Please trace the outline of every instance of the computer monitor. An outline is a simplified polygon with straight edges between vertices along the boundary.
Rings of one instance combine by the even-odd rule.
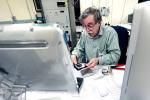
[[[25,86],[27,91],[57,91],[76,92],[77,90],[77,83],[76,78],[74,74],[73,68],[73,64],[71,62],[69,52],[63,38],[63,31],[60,29],[51,25],[42,24],[37,25],[31,24],[12,24],[10,25],[1,25],[0,28],[0,75],[1,75],[3,79],[1,80],[8,80],[5,82],[7,85],[11,85],[10,87],[14,85],[17,86]]]
[[[149,96],[150,90],[150,82],[149,78],[150,74],[150,1],[146,1],[148,2],[144,2],[139,4],[138,3],[134,10],[133,16],[133,20],[132,24],[131,33],[128,51],[127,56],[126,68],[124,76],[124,78],[122,86],[122,90],[120,100],[150,100],[150,94]]]

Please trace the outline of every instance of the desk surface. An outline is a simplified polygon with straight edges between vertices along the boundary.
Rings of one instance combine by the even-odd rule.
[[[103,76],[102,77],[101,70],[98,70],[95,74],[84,78],[84,82],[80,92],[79,94],[74,94],[74,95],[66,93],[50,92],[28,92],[26,95],[26,100],[119,100],[121,91],[121,87],[123,79],[124,71],[122,70],[117,70],[113,69],[111,74]]]

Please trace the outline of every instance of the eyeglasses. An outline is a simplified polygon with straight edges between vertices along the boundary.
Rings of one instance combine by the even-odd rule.
[[[83,25],[83,28],[88,29],[93,29],[97,24],[98,23],[92,24],[94,23],[91,23],[87,25]]]

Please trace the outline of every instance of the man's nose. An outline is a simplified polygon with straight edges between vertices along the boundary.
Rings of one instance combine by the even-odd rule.
[[[91,32],[92,30],[88,28],[86,28],[85,29],[87,32]]]

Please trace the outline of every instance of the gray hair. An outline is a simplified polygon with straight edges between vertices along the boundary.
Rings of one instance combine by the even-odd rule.
[[[83,24],[83,19],[84,19],[90,15],[94,15],[94,18],[95,22],[100,23],[101,19],[102,21],[102,17],[100,11],[100,10],[94,7],[90,7],[86,9],[85,9],[81,15],[80,15],[79,19],[81,24]]]

